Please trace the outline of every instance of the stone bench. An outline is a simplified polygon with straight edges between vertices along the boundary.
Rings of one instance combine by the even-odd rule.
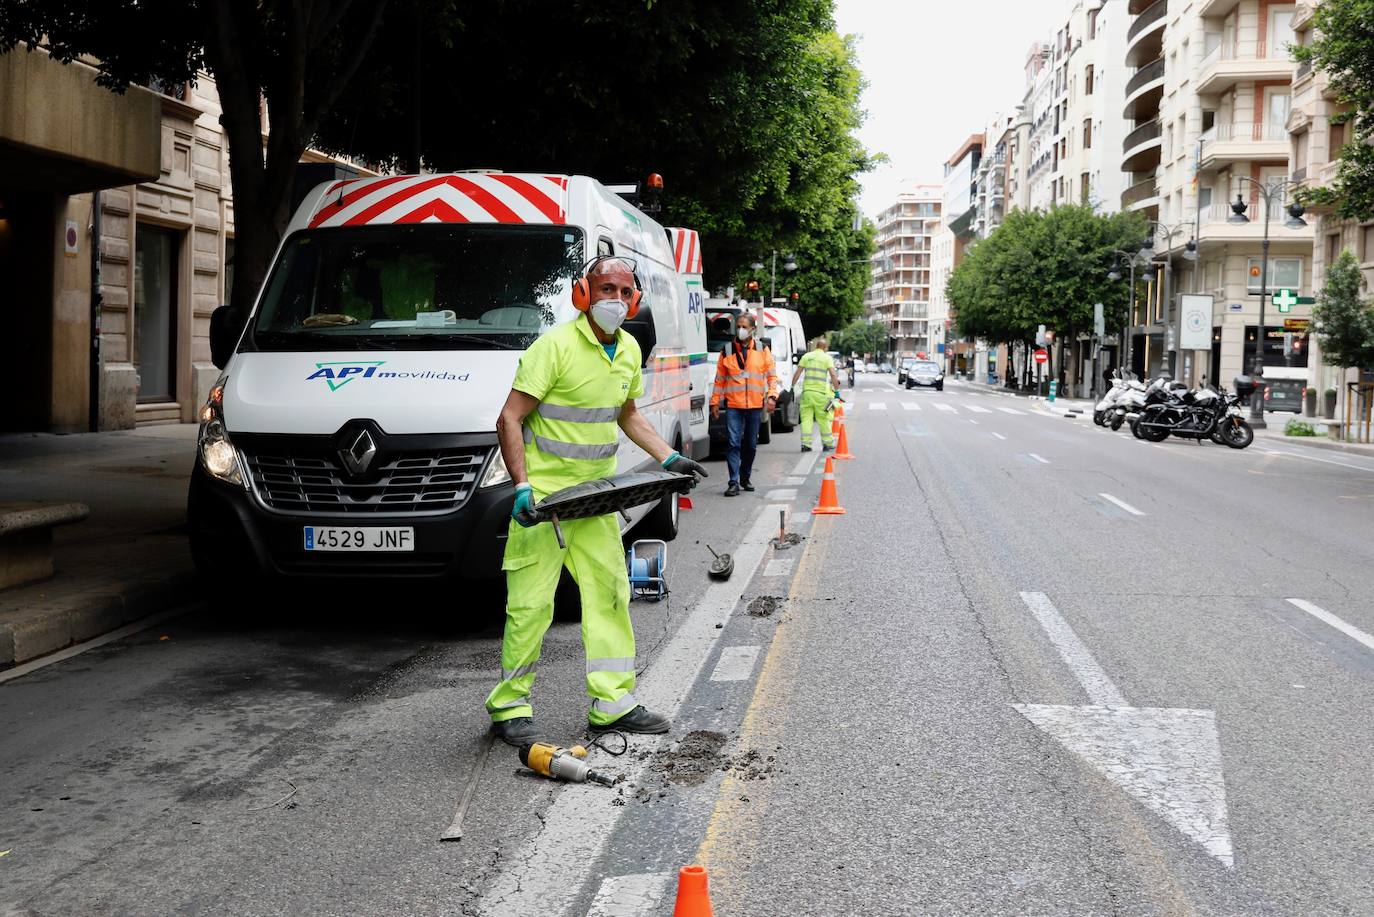
[[[0,502],[0,590],[46,578],[53,574],[52,531],[54,526],[82,521],[89,516],[89,507],[81,503],[47,504],[36,502]]]

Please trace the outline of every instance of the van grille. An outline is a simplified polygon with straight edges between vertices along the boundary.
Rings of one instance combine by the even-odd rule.
[[[348,477],[331,457],[248,454],[244,455],[255,493],[266,508],[286,512],[360,515],[377,514],[428,514],[452,511],[463,505],[470,496],[492,447],[476,447],[404,452],[389,457],[362,479]]]

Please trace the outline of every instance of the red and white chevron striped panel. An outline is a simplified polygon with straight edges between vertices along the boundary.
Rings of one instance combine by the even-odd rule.
[[[339,181],[332,185],[308,223],[311,228],[428,222],[457,223],[506,223],[565,224],[567,217],[567,176],[489,173],[483,174],[406,175]]]
[[[677,272],[681,274],[703,274],[703,264],[698,231],[683,228],[671,227],[669,231],[673,246]]]

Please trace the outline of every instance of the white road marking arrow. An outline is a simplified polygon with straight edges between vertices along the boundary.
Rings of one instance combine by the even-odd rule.
[[[1044,593],[1021,592],[1022,598],[1094,705],[1084,706],[1018,704],[1014,707],[1034,725],[1079,756],[1226,866],[1234,866],[1233,848],[1229,832],[1220,746],[1213,711],[1181,708],[1142,708],[1127,706],[1122,695]]]

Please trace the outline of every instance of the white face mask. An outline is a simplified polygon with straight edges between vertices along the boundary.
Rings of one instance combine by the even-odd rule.
[[[737,336],[740,341],[748,341],[752,334],[752,329],[747,327],[739,327],[736,332]]]
[[[609,299],[595,302],[591,307],[590,312],[591,317],[605,334],[614,334],[620,327],[626,319],[628,308],[627,304],[618,299]]]

